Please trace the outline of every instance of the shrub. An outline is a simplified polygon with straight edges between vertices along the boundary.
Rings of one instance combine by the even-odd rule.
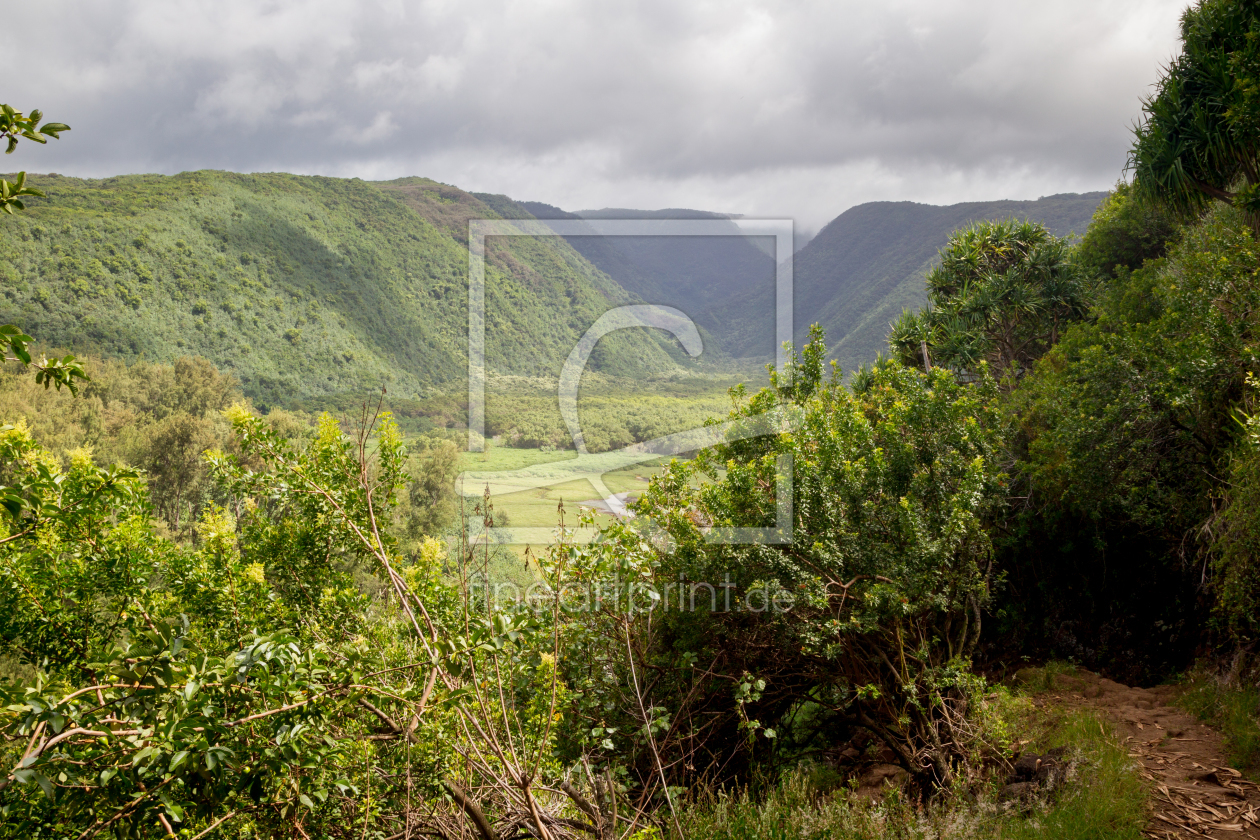
[[[720,445],[688,462],[674,462],[648,489],[636,511],[660,531],[613,527],[573,572],[581,581],[604,576],[652,583],[661,594],[644,639],[639,667],[652,672],[654,689],[642,702],[668,720],[664,764],[703,752],[727,773],[738,773],[756,754],[813,749],[854,728],[870,730],[920,782],[948,785],[979,733],[968,709],[980,681],[969,672],[968,657],[978,638],[992,570],[989,541],[981,522],[1002,499],[1001,477],[996,466],[997,423],[989,406],[993,386],[965,387],[943,370],[929,376],[890,362],[866,373],[860,388],[848,390],[835,375],[823,381],[823,336],[816,330],[799,359],[773,377],[773,386],[743,401],[731,416],[733,426],[761,435]],[[791,531],[739,546],[709,539],[723,528],[764,526],[776,519],[776,470],[792,459]],[[573,684],[599,683],[606,660],[592,656],[574,664]]]

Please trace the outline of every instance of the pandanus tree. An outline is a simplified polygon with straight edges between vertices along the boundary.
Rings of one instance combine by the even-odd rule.
[[[1254,233],[1260,237],[1260,5],[1238,0],[1204,0],[1184,13],[1181,22],[1182,54],[1168,65],[1157,85],[1155,94],[1143,102],[1144,118],[1136,128],[1128,165],[1138,192],[1158,200],[1185,217],[1196,217],[1215,199],[1242,209]]]
[[[918,312],[905,312],[892,327],[889,344],[903,363],[927,369],[935,365],[953,369],[963,380],[974,379],[985,362],[999,378],[1018,378],[1055,342],[1066,324],[1084,315],[1088,305],[1089,280],[1072,262],[1069,242],[1054,236],[1040,223],[1009,221],[979,223],[955,233],[940,255],[940,264],[926,275],[930,306]]]

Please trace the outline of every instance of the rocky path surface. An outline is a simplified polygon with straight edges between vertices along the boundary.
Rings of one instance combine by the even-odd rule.
[[[1090,708],[1110,720],[1133,758],[1139,760],[1152,788],[1152,818],[1145,833],[1149,837],[1164,840],[1171,838],[1252,838],[1260,840],[1260,786],[1241,778],[1240,774],[1228,766],[1220,734],[1171,704],[1175,688],[1163,686],[1150,689],[1132,688],[1083,670],[1070,675],[1056,675],[1056,690],[1043,698],[1063,705]]]

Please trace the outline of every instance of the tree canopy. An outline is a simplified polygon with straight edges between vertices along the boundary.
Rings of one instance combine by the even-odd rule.
[[[979,223],[955,233],[939,254],[940,264],[927,273],[929,307],[918,312],[905,312],[893,326],[888,342],[903,363],[928,368],[936,364],[953,370],[966,379],[975,379],[984,363],[1000,378],[1018,379],[1057,340],[1065,325],[1082,316],[1088,304],[1089,279],[1073,263],[1069,242],[1054,236],[1040,223],[1009,220]]]
[[[1182,13],[1181,26],[1182,53],[1166,67],[1154,94],[1143,103],[1144,117],[1136,129],[1129,160],[1136,188],[1187,216],[1197,215],[1214,199],[1233,204],[1245,213],[1252,230],[1260,235],[1260,11],[1254,3],[1235,0],[1204,0]]]

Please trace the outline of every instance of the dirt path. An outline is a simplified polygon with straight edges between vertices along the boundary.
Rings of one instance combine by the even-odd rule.
[[[1094,709],[1111,721],[1133,758],[1141,760],[1143,776],[1152,782],[1152,820],[1145,832],[1149,838],[1260,838],[1260,786],[1242,779],[1227,763],[1220,735],[1183,711],[1171,705],[1174,688],[1166,686],[1149,689],[1131,688],[1086,671],[1055,677],[1058,690],[1044,697],[1065,705]]]

